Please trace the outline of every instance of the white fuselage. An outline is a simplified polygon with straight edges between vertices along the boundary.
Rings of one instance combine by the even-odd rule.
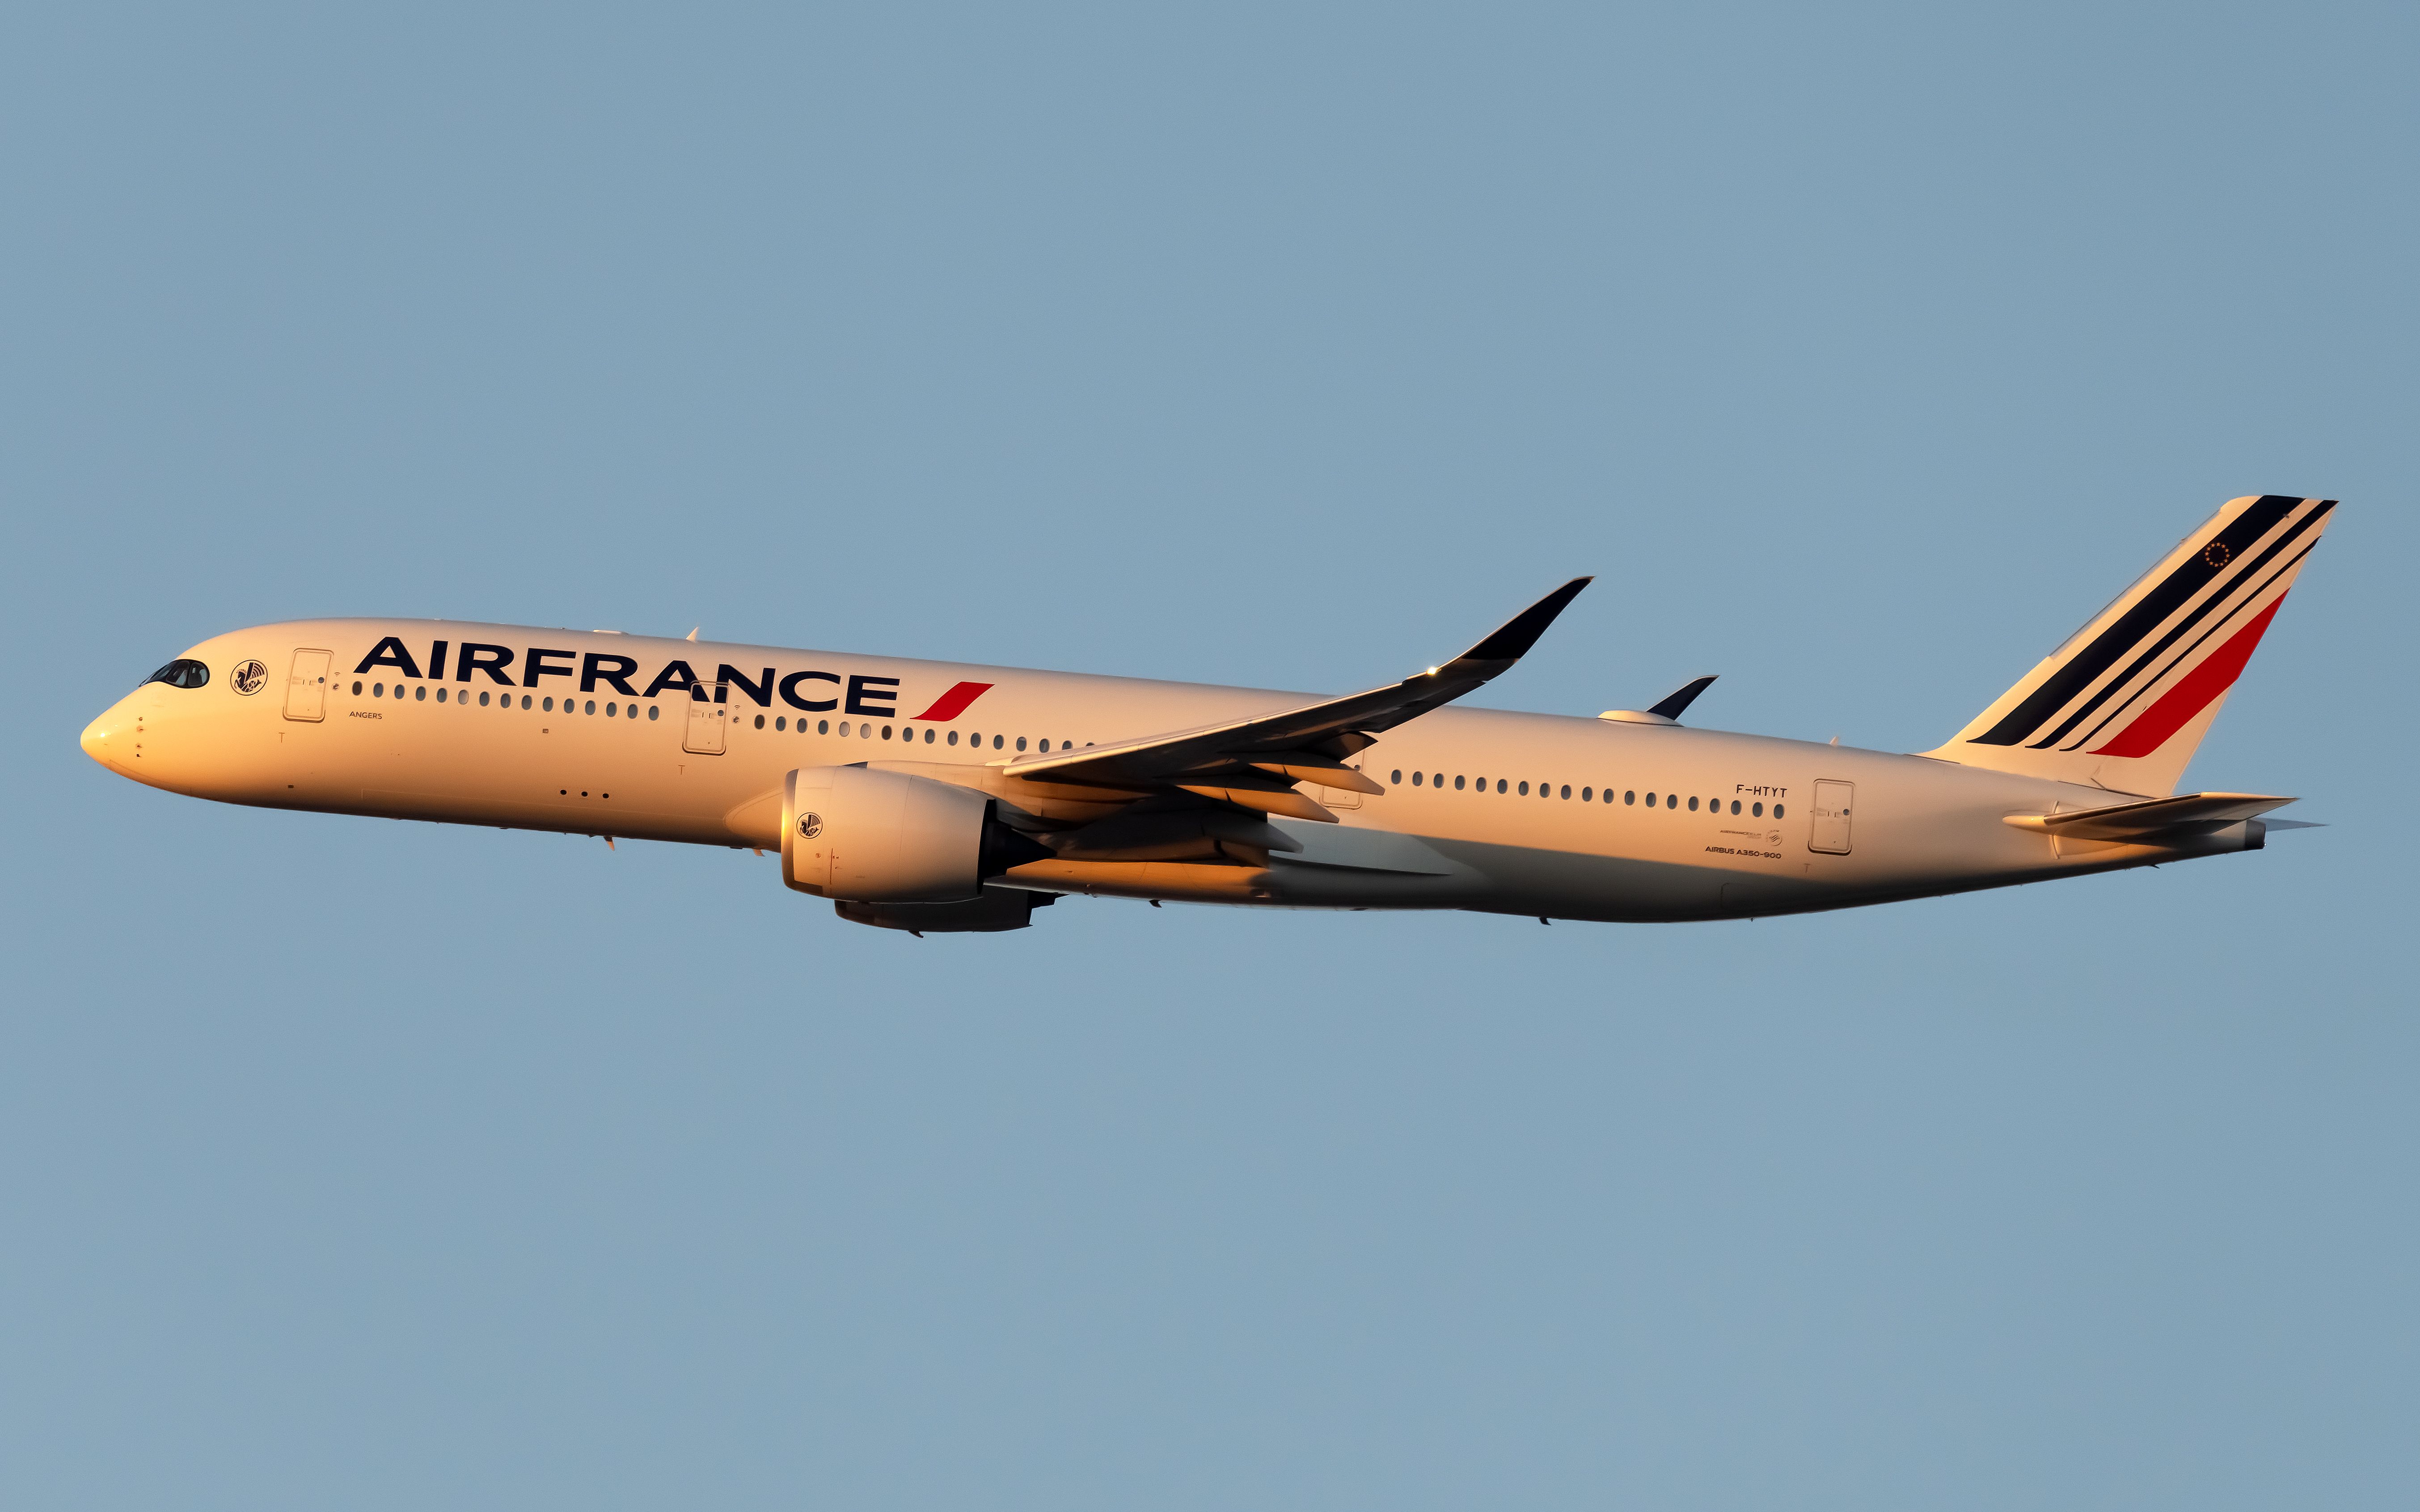
[[[1029,811],[1073,824],[1109,811],[1083,787],[1014,777],[1000,768],[1023,751],[1100,744],[1297,706],[1303,696],[1268,690],[504,625],[419,620],[338,619],[268,625],[212,638],[186,654],[212,670],[198,689],[147,683],[91,723],[83,746],[112,771],[177,793],[247,805],[761,849],[779,845],[783,775],[800,767],[871,764],[982,790]],[[1050,860],[1016,867],[1010,884],[1038,890],[1292,906],[1455,908],[1577,919],[1645,921],[1748,917],[1885,902],[2247,848],[2259,833],[2240,825],[2179,846],[2063,841],[2006,825],[2004,818],[2109,804],[2109,792],[1917,757],[1686,728],[1451,706],[1389,730],[1353,762],[1384,794],[1307,788],[1340,822],[1275,821],[1304,848],[1258,867]],[[310,681],[312,650],[328,652],[324,686]],[[380,645],[400,646],[406,656],[365,666]]]

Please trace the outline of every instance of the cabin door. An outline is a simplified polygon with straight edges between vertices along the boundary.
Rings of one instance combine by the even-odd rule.
[[[1845,856],[1851,852],[1851,810],[1854,785],[1849,781],[1819,780],[1814,783],[1813,813],[1808,846],[1811,851]]]
[[[693,694],[689,708],[683,749],[690,753],[719,755],[725,753],[728,727],[728,710],[724,704],[706,701]]]
[[[295,652],[283,715],[287,719],[300,721],[323,721],[328,675],[333,655],[331,651],[320,649],[300,649]]]
[[[1364,795],[1355,790],[1318,786],[1311,795],[1315,801],[1330,809],[1355,810],[1361,807]],[[1358,771],[1359,762],[1355,762],[1353,765]]]

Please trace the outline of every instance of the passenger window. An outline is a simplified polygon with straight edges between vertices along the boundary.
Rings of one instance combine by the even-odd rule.
[[[1668,810],[1675,809],[1679,806],[1680,800],[1679,795],[1668,794],[1665,798],[1665,807]]]
[[[935,732],[928,727],[923,733],[923,742],[929,744],[934,743]],[[954,744],[954,734],[952,743]]]
[[[1401,785],[1404,780],[1404,773],[1399,769],[1395,769],[1390,774],[1390,782],[1395,785]]]
[[[774,722],[774,727],[777,732],[782,732],[787,729],[786,716],[776,716]],[[609,714],[612,707],[609,703]]]
[[[490,696],[489,692],[483,690],[479,695],[478,700],[479,705],[483,707],[489,706],[490,702]]]
[[[1416,787],[1422,787],[1425,774],[1416,770],[1412,776],[1412,785]]]
[[[893,727],[887,724],[881,728],[881,736],[884,740],[888,741],[893,738]]]
[[[1518,792],[1520,795],[1528,795],[1529,792],[1529,783],[1525,780],[1518,783]]]
[[[1500,795],[1506,793],[1508,785],[1506,779],[1499,779],[1496,780],[1495,787],[1496,792]]]
[[[842,737],[846,737],[850,735],[851,732],[850,724],[846,721],[841,721],[838,730],[838,734]]]
[[[1458,774],[1454,779],[1453,784],[1455,791],[1464,791],[1465,785],[1465,778]]]
[[[764,730],[766,721],[764,715],[760,713],[753,717],[753,729]]]
[[[357,680],[352,683],[350,691],[353,696],[358,696],[362,695],[364,684]]]
[[[1731,814],[1738,815],[1742,810],[1741,802],[1735,799],[1730,802],[1730,810]]]
[[[426,701],[427,696],[427,687],[426,684],[415,685],[413,691],[413,697],[415,701]]]
[[[597,713],[597,705],[595,700],[587,700],[584,704],[583,711],[586,715],[593,716]],[[761,715],[758,718],[758,728],[762,727],[762,717]],[[566,701],[566,709],[568,706],[568,701]]]
[[[959,744],[959,733],[954,730],[949,734],[947,742],[948,746],[954,748]]]
[[[818,720],[816,732],[819,734],[826,734],[830,733],[830,720]]]
[[[1018,736],[1016,742],[1016,748],[1020,752],[1027,749],[1028,742],[1026,737]]]
[[[384,696],[384,687],[383,682],[372,684],[371,694],[372,698],[380,698]]]
[[[1566,801],[1572,797],[1572,789],[1567,783],[1559,787],[1559,796]]]
[[[1581,801],[1585,803],[1593,801],[1593,788],[1584,786],[1581,791]]]
[[[656,721],[659,716],[659,705],[650,704],[647,716],[650,721]]]
[[[1777,803],[1774,805],[1773,817],[1777,820],[1781,819],[1784,815],[1784,810],[1783,805]]]
[[[552,712],[554,707],[554,701],[550,695],[542,700],[542,712]]]
[[[1757,802],[1751,806],[1752,816],[1761,818],[1765,809],[1761,802]]]

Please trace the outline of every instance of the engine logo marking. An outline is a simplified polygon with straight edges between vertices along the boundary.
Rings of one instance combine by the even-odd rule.
[[[798,832],[801,838],[812,839],[820,835],[823,827],[823,822],[819,814],[810,812],[801,816],[798,824]]]

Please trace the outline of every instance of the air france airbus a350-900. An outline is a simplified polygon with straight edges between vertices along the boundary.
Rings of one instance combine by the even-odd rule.
[[[2233,500],[1945,746],[1909,756],[1681,727],[1701,678],[1649,710],[1572,717],[1448,706],[1513,665],[1590,579],[1571,580],[1455,659],[1369,691],[1326,700],[1263,690],[494,625],[382,619],[304,620],[238,630],[194,645],[88,726],[82,746],[110,770],[168,791],[249,805],[779,851],[783,880],[858,922],[921,932],[1013,930],[1060,894],[1298,907],[1455,909],[1582,920],[1692,920],[1775,915],[1894,901],[2259,848],[2279,796],[2173,789],[2326,524],[2334,501],[2265,495]]]

